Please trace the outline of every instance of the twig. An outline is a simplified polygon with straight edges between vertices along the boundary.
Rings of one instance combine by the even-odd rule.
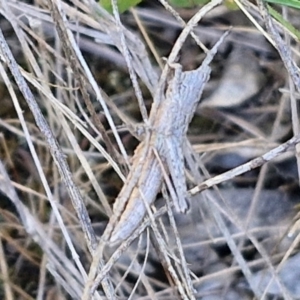
[[[223,182],[231,179],[237,176],[259,167],[282,154],[286,152],[289,148],[294,147],[300,142],[300,134],[295,136],[286,142],[266,153],[265,154],[254,159],[249,162],[235,168],[222,174],[216,176],[203,182],[189,191],[189,195],[194,195],[200,192],[213,186]]]
[[[166,10],[170,12],[182,27],[184,28],[186,27],[186,23],[181,17],[179,13],[165,0],[159,0],[160,3],[164,6]],[[197,44],[203,51],[208,52],[208,50],[205,45],[201,42],[199,38],[192,30],[190,34]]]

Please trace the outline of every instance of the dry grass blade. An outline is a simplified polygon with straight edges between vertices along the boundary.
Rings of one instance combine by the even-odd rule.
[[[130,54],[126,41],[124,31],[120,18],[120,14],[119,16],[117,1],[113,0],[112,3],[113,11],[118,31],[118,32],[120,36],[120,43],[122,48],[122,52],[126,62],[129,72],[129,73],[138,102],[140,110],[143,120],[146,125],[148,125],[148,115],[142,94],[137,78],[132,62],[132,57],[131,59]]]
[[[1,184],[1,191],[8,196],[15,205],[21,220],[26,230],[34,239],[48,257],[48,260],[51,264],[53,272],[53,276],[56,273],[61,274],[61,279],[67,281],[72,277],[73,277],[72,281],[65,285],[68,289],[71,295],[78,297],[81,293],[81,289],[84,284],[83,278],[76,268],[74,268],[73,264],[57,246],[54,242],[50,240],[47,234],[43,229],[42,224],[32,215],[19,198],[14,188],[11,184],[7,173],[1,161],[0,162],[0,171],[2,178],[0,182]]]
[[[0,30],[0,43],[2,54],[3,63],[7,64],[15,78],[16,81],[25,98],[28,102],[29,107],[31,107],[32,111],[36,118],[36,121],[42,132],[43,132],[46,139],[49,144],[50,148],[60,170],[62,177],[66,179],[66,184],[69,188],[70,195],[72,195],[72,199],[76,200],[76,205],[79,209],[78,212],[78,216],[84,221],[82,224],[85,229],[86,233],[92,249],[96,242],[95,236],[90,234],[94,231],[86,228],[91,226],[85,221],[89,220],[88,216],[82,204],[83,202],[79,193],[76,187],[71,178],[71,175],[62,153],[48,125],[40,111],[40,110],[35,101],[34,97],[19,70],[19,68],[14,59],[10,51],[3,35]],[[50,189],[49,188],[48,191],[48,197],[52,199]],[[16,109],[18,109],[21,117],[22,113],[20,107]],[[5,74],[2,68],[2,76]],[[34,149],[32,146],[32,150],[34,154]],[[25,127],[22,129],[26,130]],[[44,177],[45,183],[46,181]]]
[[[8,266],[4,252],[3,248],[2,237],[1,235],[0,238],[0,265],[1,275],[2,279],[4,282],[5,298],[8,300],[13,300],[13,294],[11,286],[9,282],[8,267]]]
[[[71,178],[69,169],[54,137],[48,125],[40,111],[40,110],[36,103],[33,95],[23,77],[19,69],[19,67],[16,63],[1,31],[0,32],[0,40],[2,56],[2,60],[10,69],[24,97],[28,102],[29,107],[32,109],[33,114],[40,129],[44,134],[46,139],[49,144],[50,148],[61,173],[63,178],[65,178],[72,199],[75,201],[78,208],[78,215],[82,222],[87,239],[89,242],[91,251],[95,246],[96,240],[90,225],[88,216],[84,207],[82,199],[78,191]],[[18,102],[11,86],[11,84],[1,64],[1,73],[12,96],[15,101],[14,104],[22,124],[24,132],[27,134],[27,140],[33,156],[46,192],[61,228],[64,233],[64,236],[71,250],[74,260],[75,260],[83,278],[87,275],[80,261],[77,253],[68,234],[61,216],[58,210],[49,187],[45,176],[42,170],[41,164],[39,160],[34,147],[31,141],[29,133]]]
[[[51,12],[53,16],[53,19],[56,23],[56,27],[59,36],[62,43],[62,47],[65,52],[66,56],[69,61],[70,66],[74,72],[75,78],[78,82],[80,91],[88,109],[92,117],[94,123],[97,128],[100,132],[105,143],[109,151],[115,160],[120,161],[119,155],[117,151],[113,145],[104,128],[104,127],[96,113],[96,112],[90,98],[87,88],[87,83],[86,78],[82,75],[81,68],[78,60],[81,56],[72,33],[67,29],[66,24],[66,18],[61,9],[61,1],[49,1],[49,5],[51,8]],[[123,153],[125,160],[128,159],[125,150]],[[102,105],[105,106],[104,101],[102,101]],[[120,138],[117,139],[120,140]]]
[[[298,40],[269,16],[261,0],[258,5],[245,0],[235,0],[240,11],[231,11],[219,0],[213,0],[202,7],[174,8],[166,1],[144,1],[137,7],[119,16],[116,0],[112,1],[113,13],[109,14],[93,0],[68,0],[10,1],[0,0],[0,220],[0,265],[3,281],[0,298],[17,299],[169,299],[300,299],[299,276],[299,214],[295,205],[299,201],[299,117],[297,104],[299,85],[299,73],[296,66]],[[300,26],[299,12],[282,10],[283,17],[296,27]],[[218,49],[209,50],[228,29],[230,34]],[[180,213],[187,209],[187,199],[191,207],[186,214]],[[203,102],[196,106],[203,90]]]
[[[279,34],[278,30],[276,28],[272,19],[267,10],[263,1],[259,0],[258,3],[260,11],[265,21],[265,23],[269,33],[272,37],[275,43],[277,49],[285,65],[285,66],[289,73],[293,81],[298,92],[300,91],[300,76],[299,69],[294,61],[291,56],[291,52],[287,45],[282,39]]]
[[[189,191],[190,195],[194,195],[204,190],[209,188],[240,175],[262,166],[266,163],[272,160],[282,154],[295,147],[300,141],[300,134],[292,138],[288,141],[271,150],[263,155],[254,159],[249,162],[235,168],[225,173],[206,180],[200,184]]]

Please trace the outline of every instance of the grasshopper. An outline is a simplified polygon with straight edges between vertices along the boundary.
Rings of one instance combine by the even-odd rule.
[[[114,243],[121,242],[130,236],[143,220],[146,214],[145,200],[150,205],[154,202],[163,182],[163,171],[159,162],[153,150],[155,149],[171,177],[176,196],[173,200],[175,209],[180,212],[185,212],[188,208],[188,197],[187,188],[185,180],[183,147],[189,124],[195,112],[205,85],[209,79],[211,71],[209,65],[217,52],[218,47],[224,39],[220,39],[216,44],[208,53],[201,66],[194,70],[190,71],[182,71],[182,65],[175,63],[168,65],[173,70],[174,74],[172,78],[169,82],[163,99],[161,102],[155,100],[150,112],[150,129],[146,137],[138,146],[133,157],[133,162],[131,170],[125,183],[115,202],[113,210],[114,212],[108,223],[105,233],[109,238],[109,242]],[[154,105],[158,102],[158,107]]]

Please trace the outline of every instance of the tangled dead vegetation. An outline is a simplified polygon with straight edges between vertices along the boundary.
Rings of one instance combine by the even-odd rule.
[[[175,10],[165,2],[144,1],[141,5],[119,16],[116,7],[112,16],[91,0],[4,1],[0,2],[0,72],[1,76],[0,137],[0,174],[1,224],[0,238],[1,299],[275,299],[300,299],[298,242],[299,238],[299,165],[298,161],[299,123],[297,104],[300,88],[298,41],[272,19],[262,0],[256,6],[246,0],[236,1],[240,9],[232,12],[218,0],[214,0],[202,7]],[[299,13],[289,10],[289,21],[299,27]],[[156,180],[144,175],[151,169]],[[184,215],[186,201],[189,197],[189,211]],[[169,100],[181,105],[167,105]],[[130,227],[126,234],[121,229]],[[218,49],[212,47],[219,41]],[[208,52],[213,48],[219,53]]]

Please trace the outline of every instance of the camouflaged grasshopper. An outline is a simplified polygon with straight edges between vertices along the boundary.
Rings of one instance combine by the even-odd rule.
[[[129,237],[140,224],[146,215],[145,200],[150,205],[154,202],[163,182],[163,172],[160,164],[153,150],[155,148],[168,173],[171,177],[176,196],[173,200],[175,209],[180,212],[185,212],[188,207],[187,199],[188,197],[184,171],[184,166],[183,145],[189,124],[192,119],[205,85],[209,78],[211,70],[209,65],[216,53],[219,46],[224,39],[220,39],[217,43],[208,53],[201,66],[195,70],[183,72],[181,64],[169,64],[170,68],[174,70],[173,78],[169,81],[168,86],[163,99],[157,107],[153,106],[150,112],[150,129],[147,136],[139,145],[135,151],[132,167],[128,177],[114,205],[114,212],[107,226],[105,234],[109,237],[109,242],[113,243],[120,242]]]

